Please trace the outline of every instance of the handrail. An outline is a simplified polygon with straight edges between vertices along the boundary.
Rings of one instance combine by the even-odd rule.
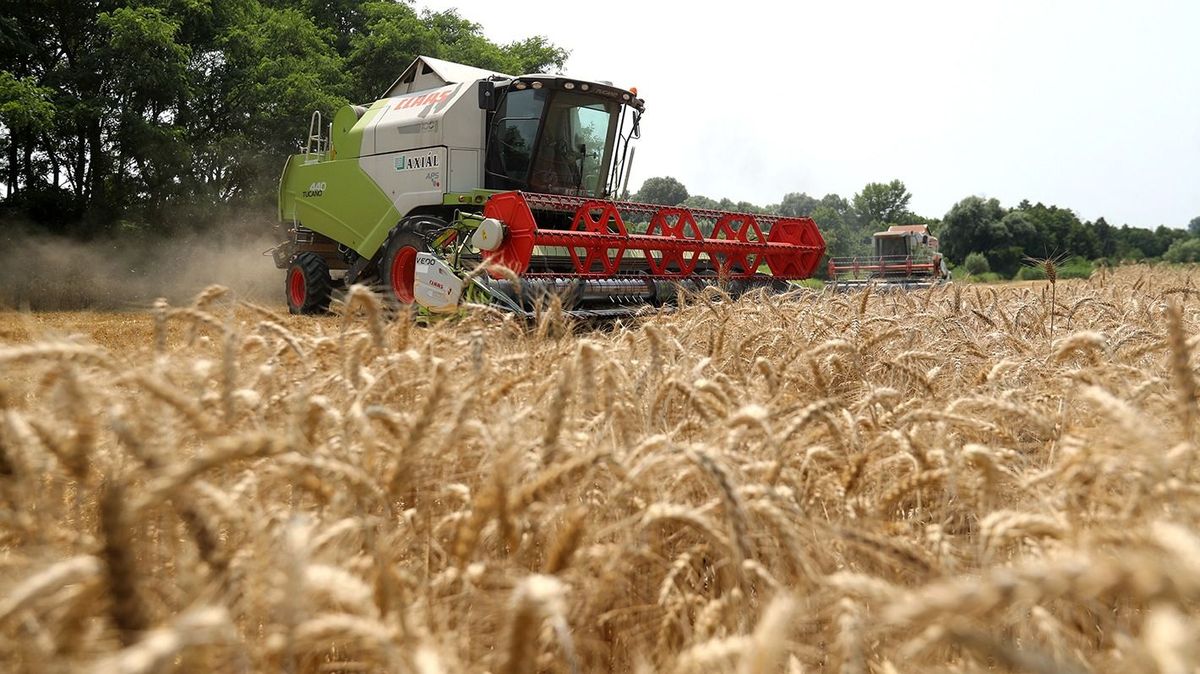
[[[319,110],[314,110],[310,119],[310,124],[307,141],[305,147],[305,162],[313,161],[313,154],[317,155],[317,160],[320,160],[328,151],[328,145],[329,139],[323,136],[322,116]],[[330,126],[330,136],[331,134],[331,124]]]

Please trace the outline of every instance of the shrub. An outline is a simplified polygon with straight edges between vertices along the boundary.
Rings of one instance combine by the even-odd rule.
[[[1085,279],[1090,278],[1093,271],[1093,264],[1085,258],[1078,256],[1070,258],[1058,266],[1058,277],[1064,279],[1081,278]]]
[[[1162,258],[1167,262],[1178,263],[1187,263],[1200,262],[1200,239],[1194,238],[1189,238],[1173,242]]]
[[[1093,263],[1082,257],[1077,256],[1058,262],[1055,266],[1058,279],[1089,278],[1093,271]],[[1047,278],[1044,267],[1039,264],[1024,266],[1018,270],[1012,279],[1020,281],[1043,280]]]
[[[966,256],[962,266],[970,275],[975,276],[981,275],[991,271],[989,263],[986,257],[981,252],[972,252]]]
[[[1018,281],[1045,280],[1046,276],[1044,269],[1039,266],[1022,266],[1017,272],[1013,278]]]
[[[985,272],[985,273],[971,276],[971,282],[982,283],[992,283],[1001,282],[1006,280],[1001,274],[994,272]]]

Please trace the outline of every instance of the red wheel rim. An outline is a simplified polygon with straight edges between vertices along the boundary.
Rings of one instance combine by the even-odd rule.
[[[412,303],[414,298],[415,264],[417,252],[415,248],[410,246],[406,246],[399,249],[393,259],[390,272],[391,284],[396,297],[403,303]]]
[[[306,295],[306,284],[303,270],[298,267],[293,267],[289,273],[288,284],[288,290],[289,300],[293,307],[299,308],[304,306]]]

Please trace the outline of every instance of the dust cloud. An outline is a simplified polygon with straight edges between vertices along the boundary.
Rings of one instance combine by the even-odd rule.
[[[282,302],[283,271],[276,269],[270,256],[262,255],[278,241],[269,226],[240,222],[168,238],[125,235],[85,242],[35,233],[23,228],[5,225],[0,228],[0,308],[40,311],[73,310],[137,310],[149,308],[157,297],[165,297],[173,303],[184,303],[212,283],[228,287],[243,299],[272,304]]]

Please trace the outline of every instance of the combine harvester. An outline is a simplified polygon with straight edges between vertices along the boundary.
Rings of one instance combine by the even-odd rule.
[[[454,312],[463,301],[490,304],[528,317],[551,294],[572,314],[581,317],[617,317],[673,302],[679,287],[692,291],[721,282],[733,296],[758,287],[786,290],[788,280],[810,278],[824,255],[825,243],[813,220],[671,207],[610,200],[626,180],[644,104],[635,90],[562,76],[540,75],[508,76],[422,56],[370,107],[345,106],[328,126],[314,113],[305,152],[289,157],[280,182],[279,214],[288,238],[271,251],[277,266],[286,270],[286,299],[293,314],[326,311],[333,288],[361,282],[381,286],[400,304],[418,304],[434,312]]]
[[[873,256],[829,258],[827,265],[829,284],[835,288],[850,289],[869,284],[879,287],[902,288],[921,288],[948,282],[950,277],[942,256],[938,250],[938,239],[929,234],[926,224],[913,225],[892,225],[887,230],[873,234]]]

